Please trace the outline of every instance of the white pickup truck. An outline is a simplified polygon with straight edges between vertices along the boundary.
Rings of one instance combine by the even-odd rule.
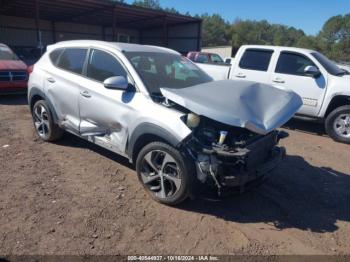
[[[345,143],[350,143],[350,77],[349,72],[339,67],[319,52],[300,48],[269,46],[246,45],[241,47],[231,65],[196,64],[215,80],[232,79],[238,79],[259,82],[273,85],[277,87],[292,90],[301,96],[303,101],[303,105],[297,113],[297,116],[312,120],[319,120],[324,122],[326,131],[330,137],[337,141]],[[271,100],[275,99],[271,96]]]

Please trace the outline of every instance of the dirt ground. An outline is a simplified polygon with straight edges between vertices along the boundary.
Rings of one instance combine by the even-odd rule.
[[[333,254],[350,254],[350,146],[334,142],[325,135],[321,125],[292,120],[285,128],[291,135],[281,143],[287,148],[287,158],[272,174],[264,184],[243,195],[230,197],[222,201],[212,201],[201,199],[188,201],[176,208],[164,206],[153,201],[147,196],[138,181],[134,170],[127,160],[69,134],[56,144],[44,143],[36,137],[24,95],[0,97],[0,254],[154,254]]]

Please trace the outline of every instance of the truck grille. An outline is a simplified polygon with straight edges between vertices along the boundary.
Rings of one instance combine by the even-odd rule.
[[[0,82],[10,82],[25,81],[27,80],[28,76],[26,71],[0,71]]]

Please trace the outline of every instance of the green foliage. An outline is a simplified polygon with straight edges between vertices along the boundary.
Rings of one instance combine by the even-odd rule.
[[[332,59],[340,61],[350,61],[350,14],[334,16],[329,19],[324,25],[322,29],[317,36],[306,35],[302,30],[287,26],[278,24],[271,24],[265,20],[260,21],[244,20],[237,19],[232,23],[224,20],[221,15],[217,14],[210,15],[206,13],[202,15],[195,15],[203,20],[202,27],[202,46],[209,46],[232,45],[235,50],[244,44],[275,45],[282,46],[293,46],[317,50],[321,52]],[[135,0],[133,4],[144,7],[161,10],[173,13],[180,13],[174,8],[162,8],[158,0]]]
[[[220,15],[216,14],[212,15],[204,14],[199,17],[203,19],[202,28],[203,28],[202,35],[203,43],[202,41],[203,46],[209,46],[226,45],[229,41],[229,36],[228,32],[229,26],[228,24]]]
[[[139,6],[147,8],[156,9],[162,9],[160,5],[159,0],[135,0],[133,3],[133,5]]]

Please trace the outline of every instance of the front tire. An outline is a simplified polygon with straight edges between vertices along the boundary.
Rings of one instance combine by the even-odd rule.
[[[34,105],[32,110],[32,114],[34,125],[36,132],[41,139],[45,141],[50,142],[55,141],[61,138],[63,134],[63,130],[53,121],[52,113],[49,107],[45,101],[43,100],[38,100]]]
[[[152,142],[143,148],[138,155],[136,162],[136,169],[139,180],[143,186],[153,199],[161,203],[169,205],[176,205],[185,200],[190,194],[190,190],[194,175],[193,169],[191,163],[176,149],[162,142]]]
[[[327,117],[325,122],[325,126],[327,134],[333,139],[338,142],[340,142],[350,144],[350,105],[346,105],[337,108],[332,111]]]

